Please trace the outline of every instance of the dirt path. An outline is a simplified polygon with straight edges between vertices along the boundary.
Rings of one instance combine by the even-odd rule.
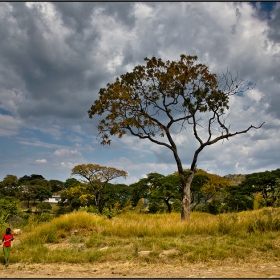
[[[173,266],[165,264],[161,265],[146,264],[141,265],[128,262],[126,263],[113,263],[91,264],[70,264],[66,263],[58,264],[25,264],[21,263],[13,264],[6,268],[2,266],[0,268],[0,278],[280,278],[280,263],[276,262],[270,263],[265,263],[261,265],[248,264],[229,266],[221,265],[220,267],[218,264],[209,266],[209,264],[190,264],[182,266]]]

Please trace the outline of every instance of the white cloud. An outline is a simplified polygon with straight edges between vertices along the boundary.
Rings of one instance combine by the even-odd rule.
[[[84,158],[81,152],[80,152],[76,149],[62,148],[64,149],[59,149],[54,152],[53,154],[54,156],[53,161],[54,165],[66,169],[66,168],[71,169],[75,166],[79,164],[87,163],[87,162]]]
[[[127,185],[129,185],[135,183],[139,181],[139,178],[136,176],[128,176],[127,179],[122,182],[123,183]]]
[[[7,115],[0,114],[0,136],[10,136],[17,135],[19,132],[20,127],[22,123],[22,121],[14,117]]]
[[[48,161],[45,159],[38,159],[34,161],[37,163],[46,163]]]
[[[61,157],[70,156],[81,156],[81,153],[77,150],[75,148],[75,150],[64,148],[63,149],[59,149],[54,152],[54,155],[57,156]]]
[[[64,145],[54,144],[41,141],[39,139],[35,138],[28,138],[30,139],[19,137],[17,141],[21,144],[23,145],[34,146],[46,148],[60,148],[60,149],[64,147]]]
[[[9,112],[14,116],[17,116],[17,110],[21,103],[22,102],[24,101],[25,97],[22,92],[14,89],[10,90],[6,90],[2,89],[0,92],[0,108],[1,108]]]
[[[74,167],[74,165],[70,162],[61,162],[61,166],[64,168],[70,169]]]
[[[159,163],[147,162],[147,159],[142,157],[134,158],[119,157],[119,158],[114,159],[106,162],[106,166],[109,166],[117,168],[125,171],[129,173],[128,177],[127,178],[127,182],[129,182],[133,181],[135,176],[134,174],[137,174],[138,179],[139,178],[143,175],[140,174],[147,174],[153,172],[161,173],[162,174],[167,174],[172,173],[177,170],[176,169],[175,162],[171,164]]]

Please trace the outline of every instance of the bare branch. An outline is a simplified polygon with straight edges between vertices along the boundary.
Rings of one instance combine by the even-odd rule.
[[[195,167],[197,161],[198,155],[205,147],[213,144],[221,140],[226,138],[227,139],[236,135],[241,134],[247,133],[250,129],[254,128],[255,129],[260,129],[263,125],[266,122],[264,122],[259,126],[257,127],[252,125],[246,129],[242,131],[240,131],[233,133],[228,133],[224,135],[217,137],[211,141],[207,141],[203,143],[200,142],[202,141],[199,141],[201,145],[200,146],[195,152],[194,155],[193,160],[191,165],[191,169],[192,171]]]

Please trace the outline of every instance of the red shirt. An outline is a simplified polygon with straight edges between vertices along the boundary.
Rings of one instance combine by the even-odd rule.
[[[3,236],[4,243],[3,246],[8,247],[12,246],[11,245],[11,241],[7,241],[5,240],[9,240],[13,238],[13,235],[12,234],[8,235],[5,233]]]

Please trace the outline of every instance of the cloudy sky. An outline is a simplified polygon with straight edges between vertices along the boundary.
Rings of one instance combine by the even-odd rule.
[[[137,181],[150,172],[169,174],[177,170],[171,151],[128,135],[120,139],[114,137],[111,146],[101,146],[97,138],[96,119],[89,119],[87,112],[97,97],[100,89],[120,75],[132,70],[136,65],[144,64],[143,58],[155,56],[167,60],[178,60],[181,54],[198,56],[199,61],[209,66],[211,72],[220,73],[228,69],[242,79],[255,83],[255,88],[242,96],[236,96],[230,101],[231,108],[228,119],[232,126],[232,132],[265,122],[263,127],[206,148],[199,156],[198,167],[220,175],[233,174],[243,174],[280,168],[280,31],[280,3],[195,2],[69,2],[36,3],[32,2],[0,2],[0,182],[8,173],[19,177],[32,174],[41,174],[47,179],[65,180],[70,177],[71,170],[76,164],[95,163],[125,170],[130,174],[125,181],[117,180],[129,184]],[[185,133],[175,135],[185,169],[189,167],[190,161],[196,142]]]

